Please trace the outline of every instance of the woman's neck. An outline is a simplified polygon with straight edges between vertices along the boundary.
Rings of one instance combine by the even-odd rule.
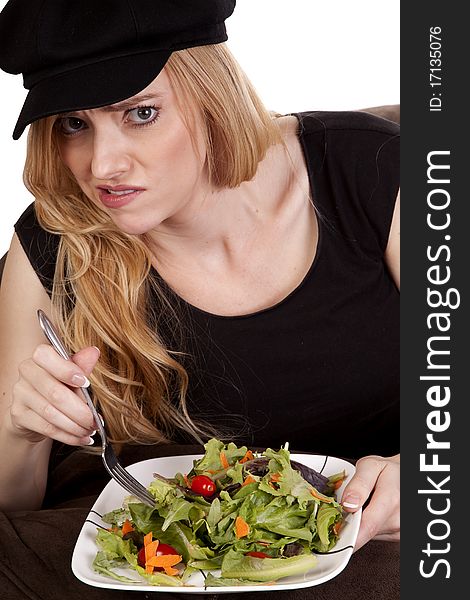
[[[173,268],[183,263],[189,266],[193,261],[210,260],[223,260],[229,262],[256,239],[258,231],[275,218],[285,199],[297,182],[296,176],[297,168],[295,163],[299,159],[292,156],[291,147],[293,141],[298,144],[298,139],[294,132],[298,121],[291,116],[284,126],[286,130],[286,145],[279,144],[270,148],[265,157],[259,164],[256,175],[252,180],[244,182],[236,188],[213,189],[207,182],[202,181],[182,211],[165,221],[156,229],[145,234],[144,238],[155,257],[155,266],[159,269]],[[289,140],[294,133],[295,140]],[[295,145],[293,151],[295,156],[296,150]]]

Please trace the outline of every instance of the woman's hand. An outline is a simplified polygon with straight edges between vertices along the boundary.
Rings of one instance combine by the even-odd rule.
[[[344,490],[342,504],[345,510],[349,512],[356,512],[370,497],[370,502],[363,511],[360,527],[355,547],[356,551],[371,539],[391,541],[399,541],[400,534],[400,454],[389,458],[385,458],[378,456],[367,456],[357,461],[355,474]]]
[[[74,390],[86,384],[88,376],[99,358],[99,350],[94,347],[85,348],[73,356],[71,361],[63,360],[50,345],[40,344],[34,352],[32,358],[21,363],[19,367],[19,378],[13,388],[12,401],[8,415],[12,431],[17,435],[25,438],[34,443],[50,438],[71,445],[88,445],[95,428],[92,414],[89,408]]]

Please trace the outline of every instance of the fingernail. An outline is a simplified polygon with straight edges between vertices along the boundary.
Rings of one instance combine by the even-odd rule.
[[[90,381],[84,376],[80,374],[76,374],[72,376],[71,380],[73,384],[79,387],[86,387],[90,386]]]
[[[93,437],[97,432],[98,431],[94,430],[90,433],[90,437]]]
[[[346,508],[355,509],[360,507],[360,501],[359,497],[350,495],[346,496],[346,500],[342,500],[341,504]]]
[[[94,445],[94,440],[90,437],[88,442],[87,445],[89,446]]]

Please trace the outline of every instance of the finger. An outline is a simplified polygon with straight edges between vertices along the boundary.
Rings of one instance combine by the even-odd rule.
[[[366,543],[377,535],[381,524],[380,523],[373,512],[371,512],[369,506],[363,513],[361,517],[361,521],[359,530],[354,549],[356,551],[360,548]]]
[[[356,471],[351,480],[345,488],[342,497],[341,504],[348,512],[353,512],[362,507],[370,495],[375,485],[380,474],[385,467],[385,463],[381,457],[369,456],[356,461]]]
[[[22,386],[27,390],[27,402],[23,403],[15,402],[10,406],[10,419],[13,426],[18,430],[23,432],[26,437],[33,438],[38,442],[38,438],[29,434],[33,432],[39,434],[43,437],[51,438],[72,445],[84,445],[90,443],[90,431],[81,427],[67,417],[50,404],[31,387],[27,389],[28,386],[26,382],[22,382]]]
[[[375,536],[374,540],[392,542],[396,542],[400,541],[400,532],[398,531],[399,532],[394,532],[386,533]]]
[[[35,350],[32,358],[35,363],[54,377],[67,385],[74,387],[81,387],[90,384],[82,369],[74,361],[65,359],[58,355],[56,351],[50,345],[44,344],[40,344]]]
[[[381,522],[375,518],[375,515],[371,514],[368,507],[362,516],[360,527],[354,548],[354,551],[356,551],[369,541],[372,539],[386,541],[400,541],[400,532],[399,527],[392,531],[381,531],[378,533],[382,526]]]
[[[94,346],[83,349],[76,353],[72,358],[73,363],[79,366],[83,372],[86,376],[90,375],[98,360],[100,355],[100,352],[98,348]]]
[[[89,435],[83,436],[77,436],[63,429],[44,419],[39,415],[33,411],[29,411],[29,414],[24,415],[28,423],[28,428],[32,431],[37,432],[45,437],[52,439],[71,446],[82,446],[91,445],[95,442]]]
[[[33,391],[70,419],[88,431],[94,429],[94,420],[91,410],[75,392],[47,372],[32,361],[24,361],[19,368],[21,377],[15,386],[14,391],[14,397],[24,404],[28,405],[30,401],[29,396]]]
[[[11,408],[11,413],[15,418],[15,422],[19,424],[23,427],[28,428],[28,424],[24,418],[24,414],[33,412],[42,418],[43,420],[68,433],[81,438],[89,436],[92,430],[90,427],[79,425],[73,415],[69,416],[60,409],[52,404],[32,387],[28,382],[23,380],[16,385],[15,394],[17,395],[19,391],[23,399],[22,403],[14,402]],[[83,409],[84,405],[77,399],[79,403],[79,408]],[[73,396],[73,393],[68,390]]]
[[[381,473],[377,481],[374,492],[368,505],[362,514],[360,528],[355,546],[356,550],[371,539],[384,535],[397,534],[400,529],[399,481],[399,472],[397,466],[384,460],[385,467]]]

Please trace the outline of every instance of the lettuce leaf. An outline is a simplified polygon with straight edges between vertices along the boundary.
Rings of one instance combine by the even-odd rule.
[[[255,582],[248,580],[232,578],[218,577],[214,576],[211,572],[205,578],[205,583],[204,581],[206,587],[219,587],[236,586],[251,585],[249,586],[257,585],[261,585],[266,582]]]
[[[114,571],[115,568],[124,568],[129,566],[124,559],[111,559],[105,551],[99,551],[96,556],[92,564],[93,571],[125,583],[141,583],[141,581],[135,580],[119,574]]]
[[[224,443],[214,438],[211,439],[204,445],[205,451],[204,457],[197,462],[197,466],[194,467],[194,471],[199,474],[204,472],[215,471],[222,469],[220,458],[220,452],[224,447]]]
[[[221,571],[222,577],[264,582],[275,581],[283,577],[303,574],[315,567],[317,560],[313,554],[305,554],[288,558],[257,558],[240,554],[233,550],[229,550],[223,558]]]
[[[319,509],[317,515],[317,519],[318,535],[320,543],[315,545],[315,548],[321,552],[326,552],[333,547],[338,537],[331,530],[332,526],[338,521],[342,519],[342,513],[334,506],[322,504]]]
[[[138,581],[127,578],[116,573],[113,568],[125,568],[130,566],[135,569],[137,562],[136,548],[131,540],[125,540],[118,534],[103,529],[99,529],[97,535],[96,542],[100,549],[92,564],[93,569],[97,572],[127,583],[138,583]]]
[[[103,529],[99,529],[97,535],[96,541],[101,550],[106,553],[109,560],[120,559],[125,559],[131,566],[135,567],[137,564],[137,558],[135,546],[131,539],[125,540],[118,534]]]
[[[114,525],[120,528],[126,520],[131,518],[130,511],[126,508],[119,508],[107,513],[102,516],[102,521],[109,524]]]
[[[176,522],[171,523],[166,530],[163,530],[164,519],[158,516],[158,511],[143,504],[130,505],[132,519],[137,528],[144,533],[152,532],[154,538],[175,548],[182,557],[185,563],[191,559],[205,559],[214,555],[213,551],[208,548],[202,547],[193,542],[193,533],[191,528],[182,523]]]

